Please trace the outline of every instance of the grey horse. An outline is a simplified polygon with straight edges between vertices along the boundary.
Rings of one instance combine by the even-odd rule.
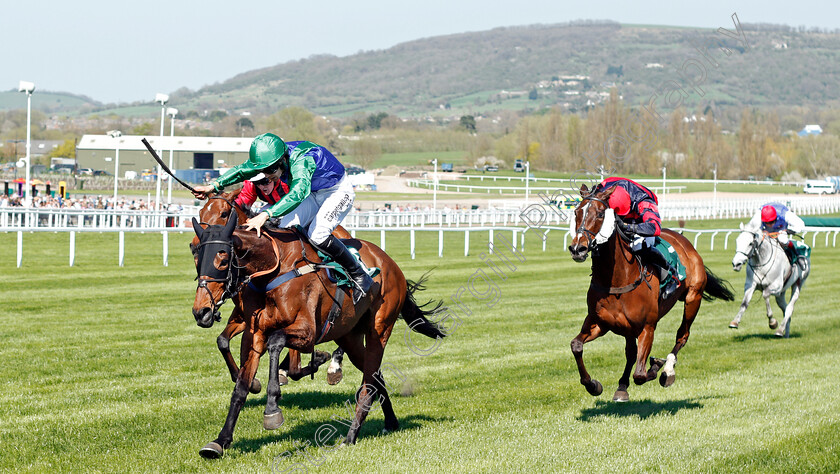
[[[798,258],[795,264],[791,264],[779,242],[765,232],[742,225],[740,233],[736,240],[736,253],[732,261],[733,269],[738,272],[746,262],[747,268],[743,300],[735,317],[729,325],[730,328],[737,329],[755,290],[760,288],[766,305],[769,327],[776,330],[775,335],[779,337],[790,337],[790,322],[794,307],[805,281],[810,273],[810,262],[804,257]],[[770,300],[770,295],[774,296],[779,308],[785,313],[781,327],[773,316]],[[784,299],[788,288],[792,289],[789,303]]]

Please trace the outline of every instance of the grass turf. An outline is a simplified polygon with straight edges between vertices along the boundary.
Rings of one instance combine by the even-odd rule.
[[[172,234],[169,267],[161,266],[160,234],[127,234],[125,267],[118,267],[116,234],[77,234],[76,266],[67,267],[67,234],[24,234],[24,265],[15,269],[16,233],[0,234],[0,275],[4,299],[0,309],[0,385],[0,470],[39,472],[283,472],[306,467],[310,472],[604,472],[837,472],[840,467],[840,398],[832,379],[840,360],[840,322],[834,313],[840,284],[833,270],[840,264],[840,250],[817,245],[813,253],[813,270],[793,317],[791,339],[776,340],[766,325],[762,303],[757,295],[737,331],[726,328],[739,303],[704,302],[687,346],[679,353],[676,384],[664,390],[656,382],[630,388],[630,403],[609,402],[623,367],[623,339],[611,334],[584,346],[584,358],[590,373],[604,384],[604,394],[593,399],[581,385],[569,346],[583,319],[590,265],[572,263],[557,233],[552,233],[545,254],[531,233],[521,262],[501,280],[478,255],[488,240],[484,233],[471,234],[471,256],[463,257],[463,234],[447,233],[444,258],[438,258],[436,233],[418,233],[417,260],[410,260],[406,235],[388,233],[387,249],[411,279],[434,267],[428,287],[417,299],[447,299],[481,270],[494,282],[493,293],[475,279],[477,290],[491,296],[480,300],[465,293],[462,299],[471,313],[455,308],[463,323],[430,355],[420,356],[408,349],[404,322],[398,322],[384,358],[396,370],[385,370],[402,430],[382,436],[383,418],[377,405],[370,414],[356,446],[329,451],[306,446],[327,423],[339,430],[330,443],[347,431],[337,418],[347,418],[346,402],[352,399],[362,376],[346,361],[344,382],[328,387],[323,373],[285,387],[281,406],[287,421],[278,431],[266,432],[261,427],[266,392],[248,397],[230,447],[221,461],[203,461],[196,451],[219,434],[233,388],[214,343],[220,327],[198,329],[190,313],[195,272],[187,246],[190,234]],[[724,251],[720,239],[712,252],[707,238],[700,238],[699,249],[710,269],[731,281],[739,298],[744,276],[729,270],[734,247]],[[662,358],[670,350],[681,317],[676,309],[659,324],[652,354]],[[412,339],[421,348],[431,347],[432,341],[419,336]],[[737,227],[734,222],[708,222],[715,227]],[[265,358],[257,376],[267,382]],[[358,234],[378,243],[379,233]]]

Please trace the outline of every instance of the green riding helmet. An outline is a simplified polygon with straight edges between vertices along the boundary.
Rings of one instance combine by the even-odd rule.
[[[276,168],[274,165],[278,164],[283,165],[280,161],[288,151],[287,146],[283,140],[275,134],[269,133],[265,133],[256,137],[253,141],[250,148],[248,163],[253,169],[264,170],[270,168]]]

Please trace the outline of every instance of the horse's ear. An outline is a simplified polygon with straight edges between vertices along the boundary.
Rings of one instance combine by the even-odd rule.
[[[743,222],[740,222],[739,227],[740,225],[740,230],[744,230],[744,226]]]
[[[232,212],[225,226],[224,231],[224,235],[231,235],[235,229],[237,225],[238,219],[238,215],[236,212]]]
[[[580,190],[580,195],[584,197],[589,194],[589,190],[585,184],[582,184]]]
[[[192,225],[195,232],[198,238],[201,239],[202,234],[204,230],[199,223],[195,217],[193,217],[192,220]]]

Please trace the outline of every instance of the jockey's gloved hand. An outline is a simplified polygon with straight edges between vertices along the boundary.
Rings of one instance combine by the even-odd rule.
[[[625,223],[622,219],[618,218],[616,220],[616,224],[623,233],[627,234],[629,233],[634,234],[635,232],[635,227],[633,224],[629,224]]]
[[[789,239],[788,235],[786,231],[779,231],[777,235],[777,240],[783,245],[787,245],[789,241]]]

